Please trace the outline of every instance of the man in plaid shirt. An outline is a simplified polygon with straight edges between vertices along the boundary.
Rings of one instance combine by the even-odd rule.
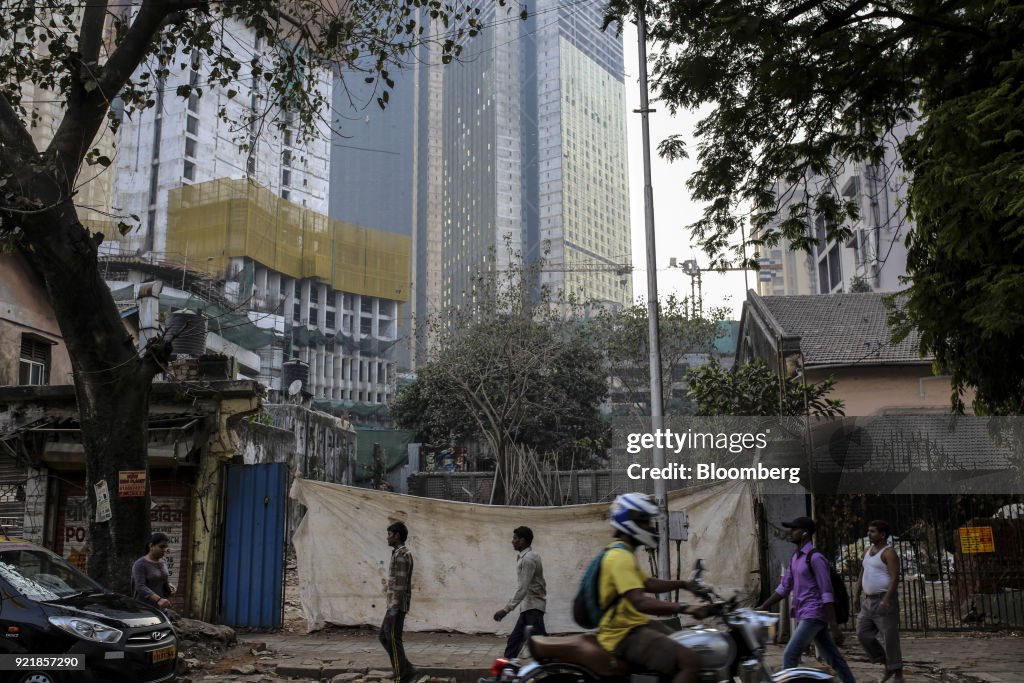
[[[387,541],[392,550],[387,587],[387,611],[380,630],[380,641],[388,654],[394,674],[394,683],[409,683],[426,679],[426,676],[418,676],[416,670],[406,657],[402,640],[405,615],[409,610],[411,598],[411,585],[413,569],[413,557],[405,544],[408,534],[407,526],[401,522],[396,522],[387,527]]]

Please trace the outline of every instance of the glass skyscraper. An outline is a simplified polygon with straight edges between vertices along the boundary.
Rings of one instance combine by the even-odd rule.
[[[409,67],[394,75],[397,85],[387,109],[382,112],[375,103],[363,110],[354,109],[336,86],[335,105],[346,138],[336,137],[332,157],[330,213],[335,217],[413,236],[412,317],[459,305],[480,270],[508,267],[508,245],[529,261],[546,254],[542,282],[614,306],[628,304],[632,298],[622,39],[611,29],[601,32],[602,3],[540,0],[524,22],[513,9],[482,1],[480,19],[485,29],[467,44],[458,61],[442,67],[439,56],[425,47]]]

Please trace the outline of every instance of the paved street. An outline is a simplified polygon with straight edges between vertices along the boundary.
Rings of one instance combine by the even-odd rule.
[[[383,679],[387,674],[388,663],[374,631],[366,629],[331,629],[326,632],[310,634],[280,633],[239,635],[244,647],[235,649],[213,670],[190,676],[193,681],[215,680],[209,674],[228,674],[235,668],[234,680],[266,680],[273,671],[274,677],[313,680],[338,678],[339,682],[359,679]],[[933,634],[926,636],[911,634],[904,637],[903,646],[908,682],[975,683],[1018,683],[1024,668],[1024,634]],[[475,680],[503,651],[505,639],[492,636],[448,633],[409,633],[406,640],[407,655],[421,670],[439,677],[456,678],[459,682]],[[867,662],[851,634],[843,649],[859,683],[872,683],[881,679],[880,668]],[[769,655],[770,661],[777,666],[783,649],[773,645]],[[250,651],[260,643],[266,644],[266,650],[255,654]]]

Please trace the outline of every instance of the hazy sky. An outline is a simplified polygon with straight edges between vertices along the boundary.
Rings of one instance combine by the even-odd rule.
[[[692,244],[686,226],[699,218],[702,207],[691,201],[685,183],[696,164],[692,158],[670,164],[657,156],[656,149],[661,140],[674,133],[683,133],[691,156],[697,156],[691,130],[699,117],[693,114],[681,114],[673,118],[662,104],[652,101],[651,107],[658,110],[650,115],[650,132],[652,151],[652,177],[658,293],[660,299],[673,292],[681,296],[690,296],[692,280],[680,270],[668,268],[670,258],[674,257],[680,262],[695,258],[701,267],[708,265],[708,258]],[[634,297],[646,299],[647,285],[641,116],[633,112],[640,104],[637,35],[635,25],[629,24],[624,31],[625,55],[627,123],[631,221],[634,276],[633,283]],[[733,311],[728,317],[738,319],[745,291],[743,272],[722,273],[707,271],[702,276],[703,301],[705,309],[711,306],[725,306]],[[751,271],[748,275],[750,287],[756,289],[757,275]]]

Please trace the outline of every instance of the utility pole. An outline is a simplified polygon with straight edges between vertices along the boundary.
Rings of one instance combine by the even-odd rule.
[[[647,281],[647,297],[649,328],[651,417],[652,429],[655,433],[662,433],[664,426],[659,328],[659,312],[657,286],[657,270],[654,223],[649,120],[649,115],[653,110],[649,108],[646,47],[647,29],[645,10],[645,0],[637,0],[638,49],[640,82],[640,108],[633,112],[641,114],[643,158],[645,230]],[[658,516],[659,544],[657,558],[657,572],[659,578],[670,580],[667,495],[665,479],[654,479],[655,497],[659,512]],[[665,452],[659,437],[655,442],[652,465],[656,468],[665,468]]]

